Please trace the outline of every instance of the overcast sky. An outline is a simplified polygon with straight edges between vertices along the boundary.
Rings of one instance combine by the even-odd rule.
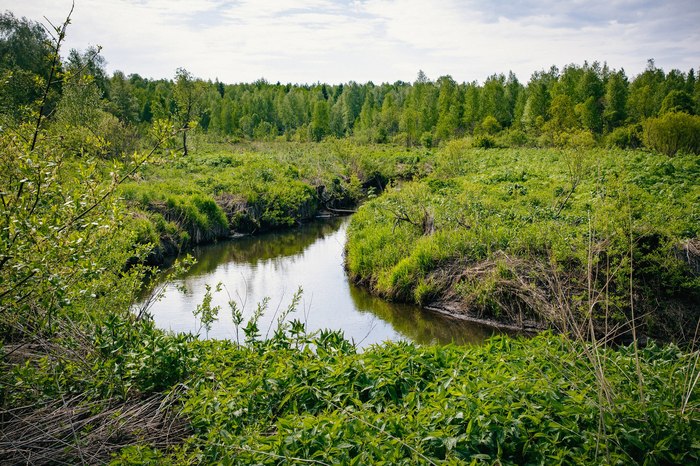
[[[547,0],[485,1],[469,0],[278,0],[76,0],[64,54],[71,48],[84,49],[90,45],[101,45],[109,73],[118,70],[151,78],[172,78],[177,67],[184,67],[197,77],[230,83],[250,82],[262,77],[271,82],[312,83],[413,81],[420,68],[432,79],[448,74],[458,81],[482,81],[490,74],[514,71],[522,82],[527,82],[534,71],[575,63],[606,61],[611,68],[624,68],[630,78],[644,70],[648,58],[654,58],[657,66],[667,71],[676,68],[684,72],[700,66],[700,0],[584,0],[569,1]],[[0,0],[0,8],[38,21],[45,17],[59,25],[70,10],[71,0]]]

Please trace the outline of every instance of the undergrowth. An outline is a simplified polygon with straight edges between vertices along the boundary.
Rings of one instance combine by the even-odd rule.
[[[538,464],[691,464],[700,460],[698,397],[691,389],[688,403],[684,403],[697,354],[684,353],[674,346],[647,345],[640,353],[640,366],[645,381],[643,399],[629,377],[635,370],[635,356],[632,347],[600,351],[611,400],[600,402],[595,371],[584,356],[584,344],[546,333],[529,340],[498,337],[476,347],[438,346],[420,347],[407,343],[388,343],[359,352],[336,332],[323,332],[310,339],[302,333],[277,334],[274,338],[243,347],[227,341],[193,341],[199,359],[196,371],[185,383],[182,412],[189,420],[194,434],[174,451],[133,448],[124,450],[115,464],[138,464],[146,458],[158,458],[159,463],[280,464]]]

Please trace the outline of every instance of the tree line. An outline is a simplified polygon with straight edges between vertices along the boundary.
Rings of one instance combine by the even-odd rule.
[[[364,142],[433,146],[450,139],[471,136],[484,148],[494,144],[559,146],[607,144],[624,147],[655,146],[643,124],[668,114],[683,114],[672,126],[689,126],[691,135],[700,125],[700,86],[694,70],[664,72],[650,59],[644,72],[630,79],[623,69],[616,70],[598,62],[568,65],[535,72],[525,85],[513,73],[493,75],[482,82],[457,83],[449,74],[432,81],[421,70],[414,82],[317,84],[270,83],[263,79],[250,83],[229,84],[197,78],[181,67],[172,79],[150,79],[116,70],[110,77],[98,49],[92,48],[82,52],[73,50],[62,63],[63,78],[45,112],[55,114],[55,119],[100,137],[116,139],[113,146],[122,145],[158,121],[169,121],[182,128],[197,126],[198,130],[215,136],[261,140],[280,139],[315,142],[330,137],[353,137]],[[8,12],[0,15],[0,108],[3,118],[17,119],[40,96],[43,82],[47,79],[50,52],[45,31],[36,23]],[[188,148],[185,134],[182,147]]]

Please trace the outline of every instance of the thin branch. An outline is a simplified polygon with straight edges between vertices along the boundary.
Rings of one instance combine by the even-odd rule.
[[[66,19],[61,28],[57,28],[58,36],[55,40],[55,44],[50,71],[49,77],[47,81],[41,101],[40,109],[39,110],[30,148],[30,152],[33,152],[35,148],[40,130],[45,107],[48,100],[48,96],[52,83],[54,75],[57,69],[60,56],[59,54],[61,45],[65,37],[65,32],[70,21],[70,17],[73,12],[75,4],[72,3],[71,9]]]

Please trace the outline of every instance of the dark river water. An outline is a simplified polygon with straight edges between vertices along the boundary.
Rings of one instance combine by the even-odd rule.
[[[455,342],[459,344],[478,343],[489,337],[494,330],[471,323],[452,319],[426,311],[416,306],[387,302],[350,283],[343,268],[343,253],[349,217],[311,223],[293,230],[237,239],[194,249],[193,255],[198,261],[183,278],[167,288],[164,296],[149,309],[159,327],[177,332],[199,332],[202,337],[236,339],[236,331],[228,304],[233,299],[243,311],[246,321],[265,297],[269,298],[268,309],[258,323],[262,336],[273,334],[279,313],[286,310],[299,286],[304,290],[296,311],[287,318],[303,321],[310,332],[322,329],[341,330],[347,339],[362,347],[388,340],[407,340],[422,344]],[[223,285],[221,291],[213,293],[212,306],[221,305],[218,319],[207,334],[193,314],[193,310],[203,301],[206,283],[214,289],[219,282]]]

